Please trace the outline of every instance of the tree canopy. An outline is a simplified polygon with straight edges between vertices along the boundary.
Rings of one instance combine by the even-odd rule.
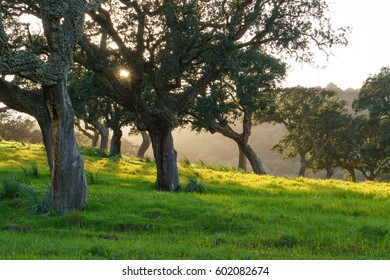
[[[91,20],[86,31],[86,35],[80,42],[81,50],[76,60],[84,66],[97,74],[99,86],[117,102],[134,113],[137,127],[141,130],[146,130],[150,133],[157,163],[158,175],[157,185],[162,189],[172,190],[178,186],[176,160],[171,133],[172,129],[179,125],[200,96],[209,91],[213,84],[231,69],[239,66],[233,62],[240,52],[258,50],[264,57],[282,53],[306,61],[311,59],[309,48],[315,46],[328,52],[334,44],[346,44],[345,28],[334,30],[326,14],[328,9],[327,2],[318,0],[312,1],[301,0],[265,1],[261,0],[233,1],[218,0],[212,1],[186,1],[182,0],[154,1],[107,1],[98,11],[89,13]],[[129,70],[130,76],[125,79],[117,73],[123,68]],[[164,172],[172,176],[160,178],[163,166],[169,168]]]
[[[305,176],[306,169],[312,165],[314,161],[320,158],[331,141],[336,137],[338,130],[343,129],[347,122],[347,110],[345,107],[346,103],[340,100],[335,92],[319,88],[310,88],[297,87],[293,88],[288,88],[275,91],[275,112],[271,115],[269,119],[277,123],[282,123],[286,128],[288,132],[273,149],[283,154],[287,158],[293,158],[299,156],[301,164],[299,176]]]

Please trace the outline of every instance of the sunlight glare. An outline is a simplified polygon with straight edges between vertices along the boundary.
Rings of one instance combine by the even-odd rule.
[[[128,70],[124,69],[121,69],[119,72],[120,77],[123,78],[128,78],[130,74]]]

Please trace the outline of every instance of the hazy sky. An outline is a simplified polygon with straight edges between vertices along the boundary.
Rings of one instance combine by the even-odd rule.
[[[286,82],[286,86],[294,86],[298,85],[307,86],[318,86],[325,87],[328,83],[333,82],[341,88],[345,89],[350,87],[355,88],[360,88],[369,75],[378,73],[382,67],[390,66],[390,2],[386,0],[372,0],[368,1],[356,0],[330,0],[332,13],[331,15],[334,26],[351,26],[352,32],[347,36],[349,43],[345,48],[337,46],[333,50],[334,56],[330,57],[328,62],[320,58],[315,65],[301,64],[296,64],[292,66]],[[323,65],[327,68],[322,69]]]

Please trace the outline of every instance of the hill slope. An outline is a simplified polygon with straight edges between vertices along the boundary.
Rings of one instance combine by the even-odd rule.
[[[190,177],[203,185],[203,192],[189,192],[163,193],[153,189],[155,171],[153,162],[145,162],[132,158],[112,159],[98,157],[93,149],[82,148],[90,180],[88,208],[61,217],[51,213],[44,215],[34,213],[38,205],[31,195],[25,193],[19,198],[0,198],[0,259],[390,259],[390,184],[368,183],[355,184],[341,181],[324,181],[305,179],[290,179],[241,173],[227,168],[199,166],[187,163],[180,166],[181,181],[184,186]],[[48,191],[49,174],[43,148],[37,145],[0,141],[0,188],[12,179],[31,188],[41,201]],[[34,179],[31,174],[34,166],[37,165],[38,177]]]

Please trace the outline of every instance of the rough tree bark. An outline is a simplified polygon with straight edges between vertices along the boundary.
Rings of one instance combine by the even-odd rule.
[[[52,204],[59,213],[67,212],[73,209],[78,209],[84,206],[87,202],[87,198],[86,187],[83,163],[79,153],[73,131],[73,111],[66,96],[65,88],[62,83],[52,86],[43,86],[44,96],[39,91],[31,91],[22,89],[8,82],[0,80],[0,101],[5,103],[11,108],[30,115],[36,119],[41,129],[44,144],[52,179],[52,188],[46,201]],[[58,104],[65,106],[58,110]]]
[[[162,129],[158,131],[149,131],[151,139],[157,170],[157,174],[156,185],[160,189],[165,191],[169,191],[173,192],[179,187],[179,183],[177,163],[177,153],[174,148],[172,134],[172,129],[166,128],[168,129]]]
[[[142,137],[142,142],[138,150],[137,155],[138,158],[142,158],[143,159],[148,148],[150,147],[151,141],[149,134],[145,131],[141,131],[140,133]]]
[[[12,42],[9,41],[2,22],[2,14],[0,18],[0,52],[2,61],[0,71],[26,78],[43,86],[40,99],[44,111],[37,108],[29,111],[37,118],[42,130],[46,150],[51,171],[52,183],[49,199],[57,213],[65,213],[75,209],[79,209],[87,204],[87,195],[84,165],[78,149],[74,132],[74,114],[67,90],[67,75],[73,63],[73,49],[83,34],[84,16],[87,10],[95,10],[101,1],[65,0],[61,1],[41,0],[37,6],[31,1],[25,1],[25,5],[35,5],[31,9],[39,8],[38,13],[41,19],[45,38],[45,51],[47,55],[44,59],[35,52],[18,49],[12,50]],[[14,99],[11,103],[15,107],[21,107],[18,100]]]
[[[48,153],[52,173],[51,203],[58,213],[66,213],[75,209],[80,209],[87,205],[87,187],[84,169],[84,164],[79,151],[74,133],[74,113],[68,96],[66,90],[66,78],[64,80],[55,85],[48,86],[43,85],[42,89],[50,123],[50,131],[44,131],[44,142],[50,146]]]
[[[121,139],[123,134],[121,129],[119,128],[115,128],[117,129],[113,129],[113,135],[111,140],[110,151],[109,155],[112,156],[121,156]]]

